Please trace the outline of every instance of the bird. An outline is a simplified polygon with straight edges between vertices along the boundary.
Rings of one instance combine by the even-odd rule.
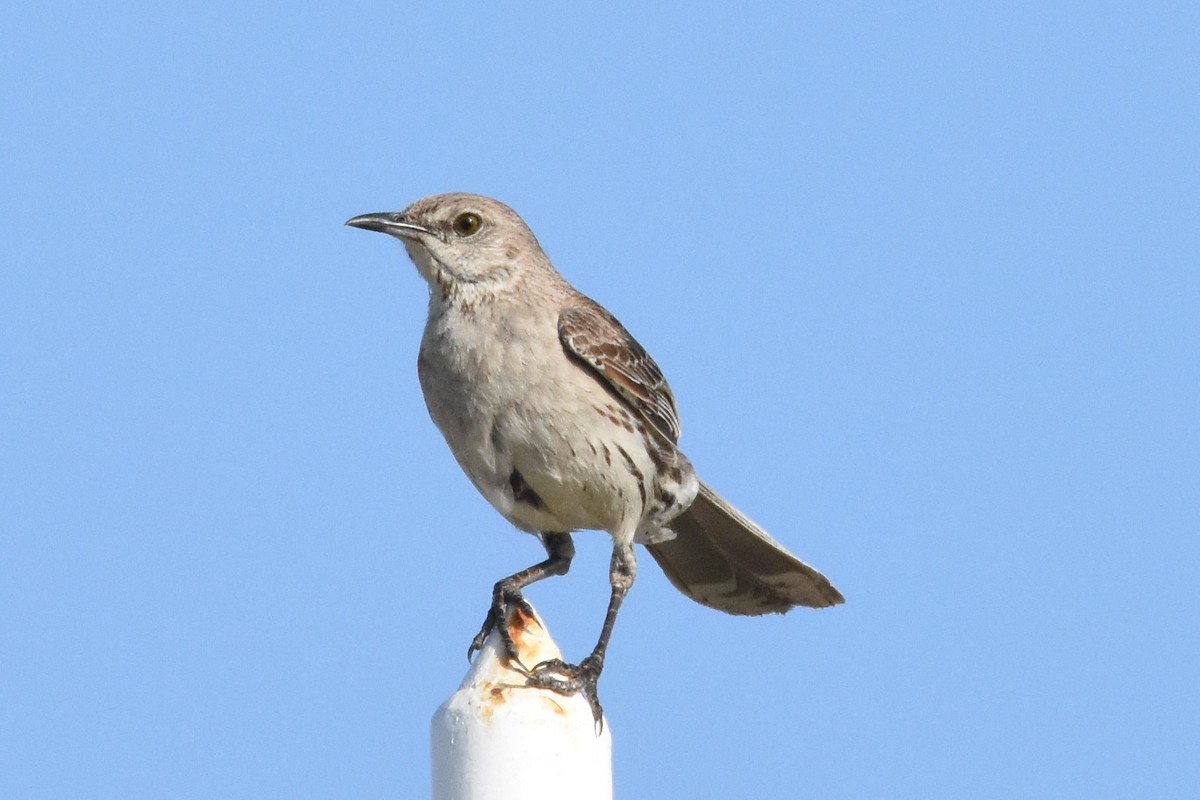
[[[429,289],[428,315],[418,355],[418,378],[430,416],[465,474],[490,504],[517,529],[538,536],[547,558],[496,582],[485,622],[467,650],[469,658],[495,630],[509,663],[521,664],[506,621],[517,608],[532,613],[522,591],[533,582],[567,573],[575,551],[571,533],[582,530],[606,531],[612,538],[609,600],[595,648],[577,664],[556,660],[522,668],[529,685],[586,697],[598,722],[602,716],[597,687],[619,610],[637,575],[635,544],[643,545],[678,591],[702,605],[734,615],[760,615],[799,607],[826,608],[845,600],[825,576],[795,556],[702,480],[679,446],[681,427],[675,397],[656,361],[608,310],[573,287],[555,268],[524,219],[502,202],[479,194],[453,193],[424,197],[398,212],[369,213],[351,218],[346,225],[399,238]]]

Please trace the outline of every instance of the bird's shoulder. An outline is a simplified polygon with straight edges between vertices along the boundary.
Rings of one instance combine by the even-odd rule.
[[[677,443],[681,432],[678,412],[674,396],[660,368],[646,350],[610,312],[586,296],[580,295],[565,304],[558,316],[558,335],[567,353],[582,363],[659,433],[673,443]]]

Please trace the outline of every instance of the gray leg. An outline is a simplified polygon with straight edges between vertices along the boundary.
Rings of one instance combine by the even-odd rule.
[[[625,545],[615,545],[610,565],[610,600],[599,638],[593,652],[577,665],[568,664],[560,660],[547,661],[536,666],[529,680],[530,685],[546,688],[565,695],[582,692],[588,700],[597,724],[601,723],[603,711],[598,699],[597,688],[599,678],[603,668],[606,652],[620,608],[636,577],[637,567],[632,543]]]
[[[523,596],[522,591],[525,587],[547,577],[567,574],[575,552],[570,533],[541,533],[539,538],[548,555],[547,559],[499,581],[494,586],[492,604],[481,629],[472,641],[468,651],[468,660],[481,648],[488,635],[495,629],[499,632],[508,660],[521,664],[507,622],[510,612],[515,608],[520,608],[532,617],[532,610]]]

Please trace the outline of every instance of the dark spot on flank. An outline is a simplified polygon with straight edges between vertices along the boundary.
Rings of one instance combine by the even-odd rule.
[[[657,445],[647,437],[647,450],[655,466],[656,470],[660,473],[667,473],[670,468],[666,460],[665,455]]]
[[[636,465],[629,453],[622,447],[618,445],[618,450],[624,459],[628,470],[637,482],[641,503],[645,508],[647,497],[647,491],[646,489],[644,475]]]
[[[512,490],[513,496],[515,502],[522,503],[537,509],[545,509],[544,503],[540,497],[527,483],[524,478],[518,470],[513,469],[509,477],[509,483]]]

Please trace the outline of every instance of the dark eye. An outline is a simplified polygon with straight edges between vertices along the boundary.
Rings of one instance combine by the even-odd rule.
[[[470,212],[464,212],[455,217],[452,224],[453,230],[459,235],[465,237],[469,237],[475,234],[482,227],[482,220],[477,214]]]

